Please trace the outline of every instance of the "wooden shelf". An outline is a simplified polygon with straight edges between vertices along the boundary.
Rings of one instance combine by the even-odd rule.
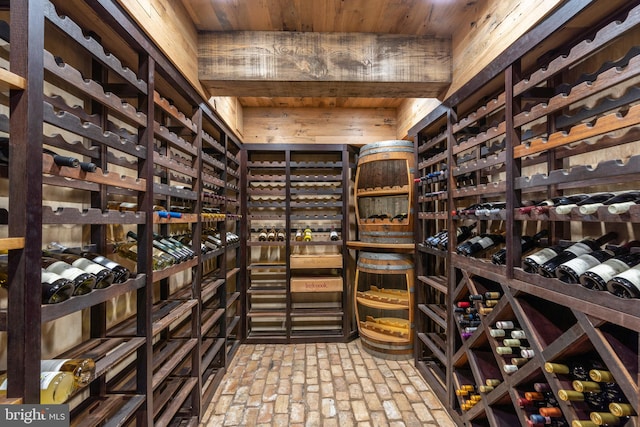
[[[15,74],[3,68],[0,68],[0,90],[4,91],[11,90],[24,90],[26,87],[26,79]]]

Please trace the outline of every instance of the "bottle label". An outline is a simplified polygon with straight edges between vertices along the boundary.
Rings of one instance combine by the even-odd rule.
[[[494,241],[489,237],[484,237],[486,238],[482,238],[478,243],[484,249],[485,249],[493,245],[494,243]]]
[[[565,249],[567,251],[574,254],[577,257],[592,252],[592,249],[587,245],[583,243],[579,242]]]
[[[102,266],[85,258],[80,258],[72,263],[73,266],[83,270],[83,271],[91,273],[97,275],[106,268]]]
[[[612,277],[629,269],[629,266],[625,263],[614,258],[610,259],[603,263],[595,266],[588,270],[595,275],[600,277],[605,283],[609,281]]]
[[[587,254],[585,254],[564,263],[562,266],[570,271],[575,272],[577,276],[578,276],[589,269],[601,263],[600,261],[594,257]]]
[[[616,277],[627,280],[629,282],[639,289],[640,289],[640,265],[633,268],[631,268],[617,275]]]
[[[113,269],[117,267],[118,265],[119,264],[109,259],[102,256],[96,256],[93,260],[93,262],[97,263],[106,267],[106,268]]]
[[[46,390],[50,386],[53,381],[55,381],[58,376],[61,375],[60,372],[41,372],[40,377],[40,387],[42,390]]]
[[[85,273],[85,272],[75,267],[70,266],[63,261],[59,261],[47,266],[46,270],[57,274],[69,280],[74,280],[78,276]]]
[[[60,369],[64,364],[70,360],[71,359],[51,359],[49,360],[41,360],[41,371],[50,371],[55,373],[56,371],[60,371]]]
[[[557,252],[549,248],[545,248],[527,257],[536,264],[541,265],[558,255]]]
[[[60,275],[59,275],[55,273],[49,272],[45,270],[42,270],[42,276],[41,281],[42,283],[53,284],[55,281],[60,279]]]

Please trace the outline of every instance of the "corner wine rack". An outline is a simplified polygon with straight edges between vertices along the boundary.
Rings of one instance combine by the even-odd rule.
[[[0,249],[8,251],[9,275],[4,308],[0,309],[0,327],[10,337],[5,340],[7,395],[0,403],[40,403],[40,359],[89,357],[96,361],[96,379],[68,399],[72,425],[198,425],[204,406],[210,401],[243,335],[241,296],[244,277],[240,260],[240,145],[198,93],[114,1],[70,2],[38,0],[12,3],[3,12],[3,59],[10,69],[0,71],[0,87],[12,94],[1,102],[0,133],[9,140],[10,153],[0,171],[6,183],[2,218],[7,238],[0,239]],[[42,252],[53,241],[103,254],[136,272],[128,280],[53,304],[41,304],[40,271]],[[189,249],[171,245],[178,261],[164,269],[153,269],[153,247],[170,237],[183,241]],[[94,169],[60,166],[43,148],[93,164]],[[136,261],[121,255],[126,248],[136,248]],[[203,244],[209,234],[220,242],[215,248]]]
[[[605,205],[586,215],[573,208],[567,214],[553,208],[534,210],[520,209],[528,204],[558,196],[639,190],[640,184],[638,169],[640,117],[638,113],[639,50],[633,44],[640,33],[640,6],[635,2],[566,2],[524,36],[411,130],[417,142],[417,174],[425,177],[417,192],[417,265],[415,362],[417,367],[460,426],[525,426],[536,418],[539,409],[526,406],[524,398],[537,387],[547,387],[558,408],[540,411],[554,415],[543,421],[562,426],[589,419],[592,409],[584,402],[558,399],[571,376],[546,369],[549,362],[598,366],[612,374],[619,399],[630,402],[630,415],[615,419],[616,425],[638,426],[640,313],[637,301],[522,270],[522,237],[548,230],[540,245],[566,247],[589,236],[617,233],[613,246],[639,239],[638,204],[624,214],[611,214]],[[456,234],[473,225],[475,235],[494,235],[491,246],[469,256],[457,252]],[[506,345],[501,336],[513,329],[524,339],[525,353]],[[506,264],[492,264],[492,254],[506,247]],[[437,244],[446,231],[448,245]]]

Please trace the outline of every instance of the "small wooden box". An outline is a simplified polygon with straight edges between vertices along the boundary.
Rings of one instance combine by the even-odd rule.
[[[311,276],[307,277],[297,277],[291,278],[290,288],[292,292],[339,292],[343,290],[343,284],[342,277],[328,276]]]
[[[302,255],[297,254],[295,255],[291,255],[290,260],[290,268],[295,269],[328,268],[342,268],[343,258],[341,254],[328,254],[322,255],[314,254],[310,255],[306,254]]]

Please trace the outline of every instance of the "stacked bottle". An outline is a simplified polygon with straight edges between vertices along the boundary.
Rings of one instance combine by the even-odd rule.
[[[460,406],[462,411],[467,411],[477,404],[482,398],[481,393],[480,395],[475,385],[470,384],[460,385],[460,387],[455,390],[456,396],[458,396],[460,400]]]
[[[571,403],[581,415],[588,414],[589,420],[579,421],[581,426],[591,425],[589,421],[597,425],[623,425],[634,412],[620,388],[611,374],[599,360],[585,358],[567,361],[566,363],[545,363],[544,367],[547,372],[555,374],[561,377],[566,376],[571,380],[571,388],[559,389],[558,398]]]
[[[515,372],[530,359],[535,355],[534,351],[531,347],[527,339],[526,333],[512,320],[503,320],[495,322],[495,327],[489,330],[490,336],[496,339],[497,343],[495,350],[497,354],[504,358],[503,370],[507,375]]]

